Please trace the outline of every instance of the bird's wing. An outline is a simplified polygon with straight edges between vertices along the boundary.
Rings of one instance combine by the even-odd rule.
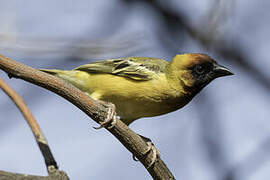
[[[126,77],[131,79],[140,81],[144,81],[152,79],[157,75],[160,73],[164,73],[166,65],[168,64],[168,62],[162,59],[155,58],[141,57],[128,57],[130,58],[125,58],[113,59],[105,60],[92,63],[83,65],[76,68],[75,69],[75,70],[86,71],[84,72],[95,73],[104,73],[116,75]]]

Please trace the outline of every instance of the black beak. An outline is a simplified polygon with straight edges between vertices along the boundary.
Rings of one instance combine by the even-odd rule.
[[[223,66],[216,63],[215,62],[213,69],[215,79],[216,78],[224,76],[227,76],[234,75],[229,69]]]

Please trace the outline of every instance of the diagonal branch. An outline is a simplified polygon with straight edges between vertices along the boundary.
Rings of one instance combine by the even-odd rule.
[[[53,177],[57,179],[68,179],[68,177],[65,172],[61,171],[58,170],[57,164],[52,154],[47,141],[40,128],[37,122],[29,109],[24,102],[23,98],[16,93],[4,80],[0,78],[0,87],[10,98],[22,113],[33,134],[41,152],[44,158],[47,169],[49,176],[45,177],[32,176],[28,176],[27,179],[31,178],[36,179],[47,179]],[[24,175],[7,173],[9,172],[0,171],[0,180],[1,178],[12,179],[16,179],[26,176]]]
[[[48,174],[50,175],[48,176],[42,176],[28,175],[24,174],[14,173],[7,172],[0,170],[0,180],[69,180],[68,176],[62,171],[55,171],[55,173]]]
[[[7,74],[11,77],[19,78],[42,87],[56,93],[70,102],[76,106],[85,113],[91,118],[98,123],[102,122],[106,119],[107,115],[107,111],[106,107],[105,107],[94,100],[81,91],[70,84],[58,78],[30,67],[17,62],[6,57],[0,54],[0,69],[4,70]],[[129,151],[135,155],[146,168],[151,175],[155,179],[175,179],[163,161],[158,157],[155,163],[151,167],[147,168],[151,164],[152,160],[153,152],[145,154],[148,148],[144,140],[139,136],[120,120],[117,120],[115,125],[112,129],[106,129],[111,132]]]
[[[58,169],[57,164],[52,154],[47,141],[40,128],[37,122],[29,109],[24,102],[24,101],[21,96],[18,95],[4,80],[0,78],[0,88],[8,95],[18,108],[20,110],[31,129],[31,131],[32,131],[36,141],[45,160],[46,166],[49,173],[50,171],[49,172],[50,167],[48,166],[52,166],[56,169]]]
[[[197,27],[193,25],[185,14],[179,10],[175,10],[174,6],[169,6],[168,3],[161,3],[164,1],[154,0],[140,0],[140,2],[143,2],[152,7],[153,10],[160,15],[160,22],[162,22],[162,28],[166,27],[169,33],[165,37],[171,36],[174,42],[176,42],[177,38],[185,36],[184,31],[194,40],[207,49],[215,53],[219,56],[226,60],[236,64],[253,78],[257,82],[264,88],[269,91],[270,87],[270,83],[269,78],[265,73],[251,63],[253,61],[248,52],[250,51],[244,48],[244,44],[240,42],[235,40],[233,37],[223,36],[216,39],[215,38],[211,28],[204,28],[210,26],[209,22],[204,21],[200,24],[206,25]],[[123,2],[130,3],[137,3],[137,0],[122,0]],[[174,45],[166,46],[170,49],[174,49],[175,43]],[[178,35],[180,31],[182,34]],[[181,42],[182,39],[177,41]],[[223,19],[222,23],[225,21]],[[164,36],[164,34],[161,35]],[[164,44],[164,42],[161,43]]]

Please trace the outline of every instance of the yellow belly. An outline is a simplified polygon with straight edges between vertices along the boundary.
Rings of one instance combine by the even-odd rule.
[[[174,86],[174,84],[168,82],[168,81],[164,74],[160,74],[156,77],[151,80],[145,81],[137,81],[129,79],[124,77],[108,74],[90,74],[85,72],[79,71],[65,71],[65,74],[57,75],[60,77],[70,82],[77,87],[88,94],[94,99],[106,101],[115,104],[117,113],[126,124],[129,124],[135,120],[142,117],[150,117],[168,113],[176,110],[188,103],[190,99],[186,98],[183,94],[183,92],[180,86]]]
[[[106,74],[94,74],[89,79],[89,90],[88,92],[92,98],[114,103],[115,104],[117,113],[126,124],[129,124],[133,121],[139,118],[144,117],[151,117],[163,114],[165,114],[178,109],[185,105],[188,101],[184,99],[179,89],[174,88],[169,85],[164,75],[152,80],[146,81],[136,81],[128,79],[123,77]]]
[[[171,104],[165,101],[159,102],[143,100],[137,100],[126,98],[115,98],[108,98],[105,96],[102,100],[114,103],[116,107],[116,111],[118,116],[120,116],[122,121],[123,121],[127,124],[129,124],[135,120],[144,117],[151,117],[160,115],[168,113],[176,110],[184,106],[187,102],[182,101],[178,101],[177,104]]]

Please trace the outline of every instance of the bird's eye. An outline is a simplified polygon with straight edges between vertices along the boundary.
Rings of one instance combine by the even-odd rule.
[[[195,69],[196,73],[200,75],[204,73],[205,72],[205,68],[201,65],[196,65]]]

